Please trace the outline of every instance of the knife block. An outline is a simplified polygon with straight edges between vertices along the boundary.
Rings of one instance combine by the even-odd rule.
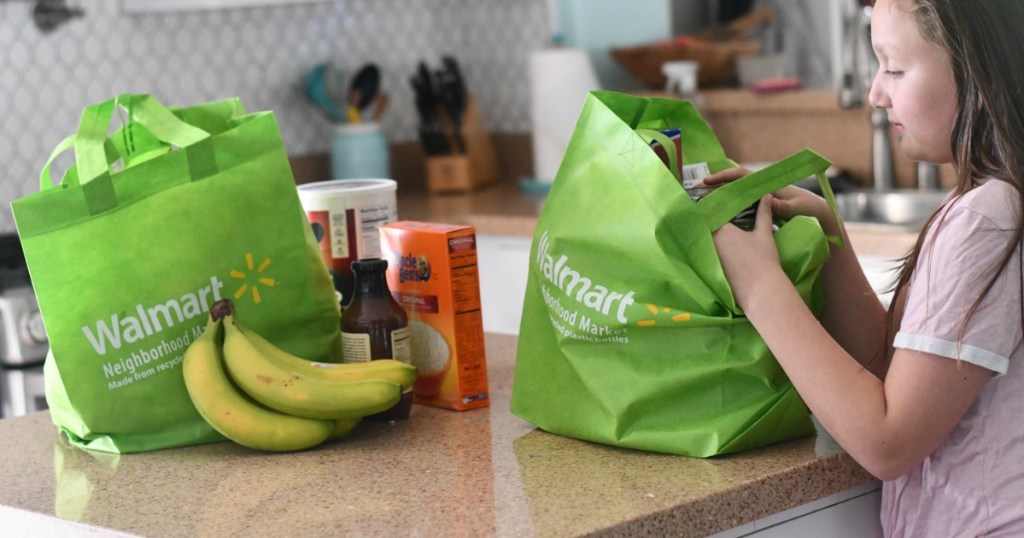
[[[463,115],[460,132],[464,145],[465,152],[448,155],[428,156],[426,160],[426,175],[428,191],[434,193],[471,191],[496,181],[498,177],[498,168],[494,146],[474,97],[470,95]],[[452,133],[453,127],[449,122],[445,127],[446,132]],[[451,147],[455,147],[453,139]]]

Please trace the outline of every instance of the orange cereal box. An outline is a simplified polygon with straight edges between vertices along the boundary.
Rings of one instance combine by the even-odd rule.
[[[388,261],[387,277],[390,290],[409,315],[412,363],[418,368],[418,376],[413,388],[415,403],[450,409],[463,410],[489,406],[489,396],[480,297],[475,228],[467,226],[411,221],[399,221],[380,226],[381,251]]]

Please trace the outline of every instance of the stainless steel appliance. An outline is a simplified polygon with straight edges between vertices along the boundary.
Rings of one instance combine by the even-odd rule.
[[[46,408],[42,367],[48,348],[48,341],[35,297],[31,285],[20,244],[16,235],[0,235],[0,417],[7,418],[26,414]]]

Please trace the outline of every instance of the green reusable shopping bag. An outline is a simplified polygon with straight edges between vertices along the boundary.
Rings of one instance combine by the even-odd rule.
[[[588,96],[537,225],[533,241],[519,339],[511,405],[513,413],[549,432],[604,444],[690,456],[705,457],[741,451],[814,433],[808,410],[764,342],[736,305],[717,256],[711,233],[766,194],[815,174],[835,213],[834,199],[823,174],[830,163],[808,149],[715,190],[695,204],[648,143],[662,129],[680,127],[683,165],[706,163],[712,173],[734,165],[691,103],[679,100],[641,98],[610,92],[593,92]],[[814,218],[798,217],[781,224],[775,236],[784,269],[808,305],[819,315],[824,303],[817,276],[829,255],[829,241]]]
[[[77,133],[60,143],[41,173],[41,191],[15,201],[12,208],[50,344],[44,370],[46,397],[54,423],[79,447],[111,452],[134,452],[223,440],[200,416],[189,399],[181,371],[184,349],[204,330],[209,306],[219,298],[231,298],[244,322],[295,354],[313,359],[340,358],[339,309],[329,275],[299,201],[292,173],[273,113],[247,113],[236,98],[171,111],[148,95],[124,95],[85,109]],[[73,146],[75,159],[58,186],[52,183],[50,168],[56,156]],[[115,112],[124,126],[107,136]]]

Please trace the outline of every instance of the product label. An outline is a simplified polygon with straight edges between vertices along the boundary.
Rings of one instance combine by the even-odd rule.
[[[371,340],[369,335],[364,333],[350,333],[342,331],[342,340],[343,362],[366,362],[371,360]]]
[[[436,314],[440,311],[439,306],[439,298],[435,295],[425,295],[413,293],[397,292],[393,294],[396,300],[407,312],[428,313]]]
[[[710,171],[707,163],[702,162],[693,164],[685,165],[681,168],[682,176],[681,178],[684,189],[691,189],[700,184],[704,179],[710,175]]]
[[[352,224],[349,222],[352,217],[352,212],[343,209],[337,211],[332,209],[329,213],[329,233],[328,237],[330,241],[331,255],[333,259],[348,259],[350,256],[349,239],[349,231]]]
[[[393,354],[392,358],[399,361],[407,364],[411,364],[411,333],[408,327],[393,330],[391,334],[391,341]]]
[[[354,333],[342,332],[343,362],[366,362],[372,360],[371,339],[369,335],[364,333]],[[391,331],[391,348],[394,356],[390,358],[409,364],[411,363],[411,345],[410,332],[408,328],[402,328]]]
[[[376,204],[359,208],[359,230],[361,235],[360,258],[381,257],[381,246],[379,229],[381,225],[395,220],[392,204]]]

